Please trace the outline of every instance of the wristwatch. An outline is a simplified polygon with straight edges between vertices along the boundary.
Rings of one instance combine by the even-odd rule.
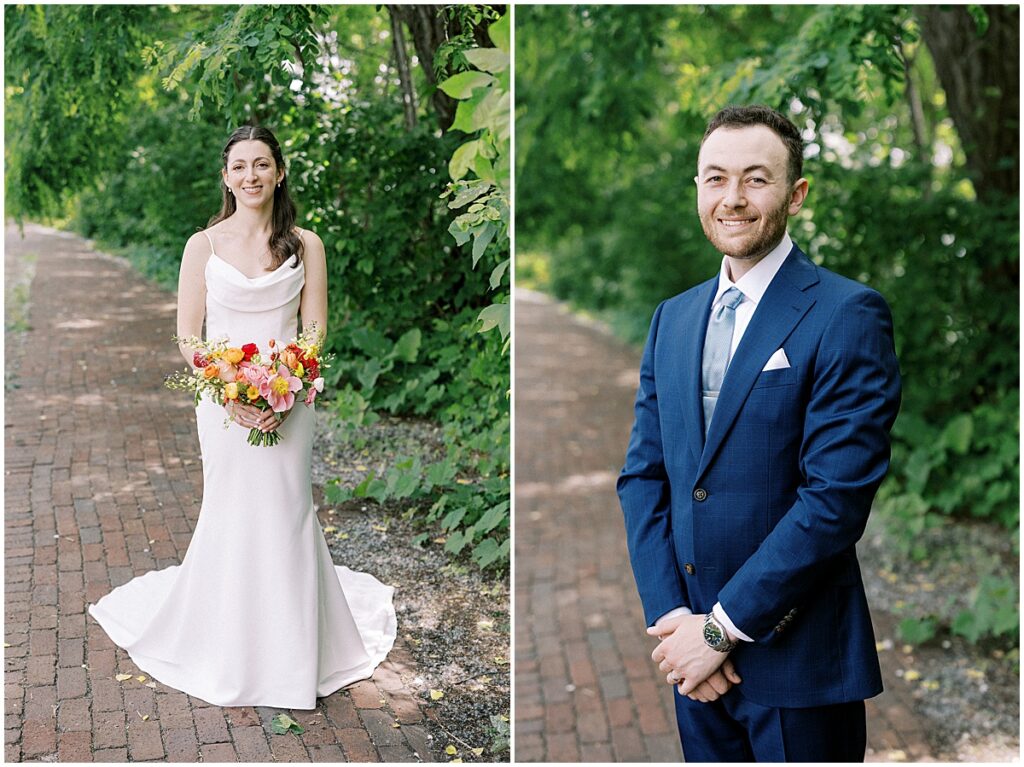
[[[712,649],[716,651],[726,653],[732,651],[737,645],[739,641],[733,641],[728,639],[728,635],[723,625],[714,617],[713,612],[709,612],[705,617],[703,628],[703,635],[705,643]]]

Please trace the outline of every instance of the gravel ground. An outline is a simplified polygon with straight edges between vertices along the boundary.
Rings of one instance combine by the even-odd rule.
[[[902,645],[905,674],[916,673],[915,708],[929,725],[926,734],[939,759],[960,762],[999,762],[1020,761],[1020,712],[1019,651],[1006,642],[990,640],[974,645],[942,628],[935,638],[918,646]],[[1019,570],[1019,557],[1014,553],[1012,536],[999,526],[973,522],[957,522],[925,533],[926,548],[935,555],[918,563],[895,550],[885,530],[885,520],[873,514],[858,549],[871,610],[888,612],[897,623],[905,618],[956,613],[969,604],[971,591],[985,574],[997,572],[1015,577]]]
[[[428,705],[428,721],[437,754],[452,746],[456,751],[441,758],[491,762],[510,760],[508,742],[496,728],[506,729],[510,711],[510,598],[507,571],[481,571],[464,557],[454,559],[438,544],[430,541],[421,548],[411,545],[411,538],[427,529],[416,523],[415,503],[391,502],[380,506],[362,498],[334,506],[324,505],[321,487],[328,480],[338,476],[348,487],[358,483],[371,468],[379,473],[400,457],[419,454],[425,463],[443,456],[440,430],[432,422],[389,418],[359,431],[362,447],[339,439],[327,413],[319,412],[313,471],[316,499],[322,509],[321,520],[339,531],[327,538],[336,563],[371,572],[385,582],[396,586],[395,601],[400,634],[415,657],[418,675],[412,682]],[[441,690],[444,697],[431,702],[429,691]]]

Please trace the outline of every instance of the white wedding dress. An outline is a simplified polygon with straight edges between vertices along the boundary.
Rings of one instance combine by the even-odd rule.
[[[139,669],[166,685],[216,705],[313,709],[317,698],[370,675],[390,650],[397,634],[392,589],[370,575],[334,566],[312,504],[311,468],[314,411],[299,401],[280,428],[281,442],[271,447],[247,445],[248,429],[233,423],[225,429],[223,407],[204,398],[196,410],[203,465],[204,493],[197,525],[182,564],[146,573],[117,588],[88,609],[115,643],[126,650]],[[270,338],[284,344],[295,337],[305,267],[291,259],[272,272],[251,279],[214,254],[206,265],[208,339],[227,337],[235,347],[253,341],[266,354]]]

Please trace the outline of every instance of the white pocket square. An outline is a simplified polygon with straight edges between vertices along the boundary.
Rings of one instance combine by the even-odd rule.
[[[762,372],[780,369],[785,369],[790,367],[790,363],[783,348],[780,348],[772,355],[764,367]]]

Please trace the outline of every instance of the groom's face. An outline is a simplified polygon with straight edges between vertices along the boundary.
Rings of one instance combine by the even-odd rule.
[[[722,127],[709,134],[701,149],[698,160],[698,210],[704,233],[718,251],[733,258],[756,261],[768,254],[780,241],[786,229],[788,217],[798,212],[806,195],[807,183],[803,178],[790,184],[788,174],[788,154],[782,139],[766,125]]]

